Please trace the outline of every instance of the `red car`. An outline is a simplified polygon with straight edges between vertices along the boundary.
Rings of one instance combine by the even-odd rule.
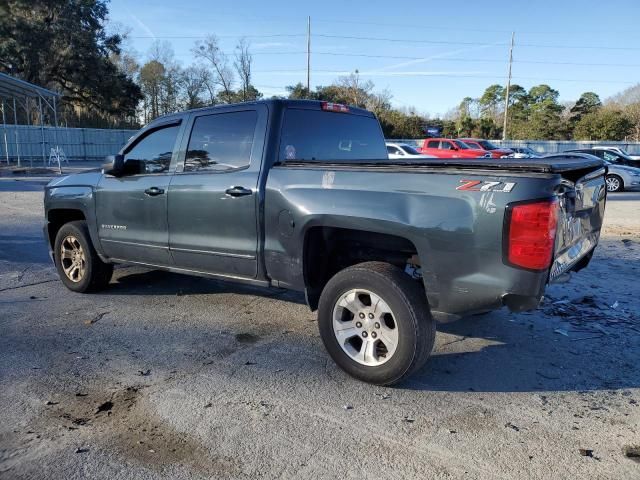
[[[421,148],[417,148],[422,154],[431,155],[440,158],[468,158],[491,157],[490,153],[481,149],[473,149],[460,140],[441,138],[431,138],[423,140]]]
[[[458,139],[463,142],[473,149],[480,149],[491,154],[492,158],[499,158],[514,154],[513,150],[502,148],[497,147],[487,140],[467,138]]]

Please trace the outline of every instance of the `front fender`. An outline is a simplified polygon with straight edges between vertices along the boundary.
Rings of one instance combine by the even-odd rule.
[[[44,203],[45,209],[45,229],[51,220],[52,212],[61,210],[81,212],[86,221],[93,245],[97,252],[102,258],[104,257],[98,235],[97,225],[97,221],[95,213],[95,194],[93,186],[83,185],[66,185],[56,186],[52,181],[45,189]],[[50,244],[48,237],[46,241]]]

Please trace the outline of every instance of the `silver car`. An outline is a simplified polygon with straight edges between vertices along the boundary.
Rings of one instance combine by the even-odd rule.
[[[640,187],[640,161],[619,153],[612,150],[595,148],[591,149],[570,150],[564,153],[595,155],[606,162],[609,171],[607,175],[606,182],[608,192],[619,192],[627,189]]]

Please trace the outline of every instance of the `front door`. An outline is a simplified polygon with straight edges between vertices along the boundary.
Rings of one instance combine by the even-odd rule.
[[[257,223],[258,193],[258,182],[266,125],[267,110],[265,105],[253,105],[244,110],[219,111],[215,113],[205,112],[192,116],[190,134],[183,139],[184,165],[180,162],[170,184],[168,198],[169,239],[170,251],[177,267],[195,271],[247,278],[256,278],[257,272],[258,228]]]
[[[153,128],[142,134],[124,151],[125,163],[125,173],[118,177],[104,174],[96,189],[96,209],[99,237],[103,251],[108,257],[154,265],[171,265],[168,246],[167,205],[167,194],[171,177],[171,162],[180,129],[179,124],[174,122]]]

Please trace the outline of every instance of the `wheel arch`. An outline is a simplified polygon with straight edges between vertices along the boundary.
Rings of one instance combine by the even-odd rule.
[[[404,270],[405,266],[410,262],[423,267],[424,272],[424,263],[420,256],[419,250],[416,245],[411,239],[404,236],[381,232],[323,225],[315,225],[309,227],[304,233],[302,261],[306,300],[309,306],[314,312],[317,308],[321,293],[330,278],[341,270],[356,264],[371,261],[380,261],[395,265]]]

